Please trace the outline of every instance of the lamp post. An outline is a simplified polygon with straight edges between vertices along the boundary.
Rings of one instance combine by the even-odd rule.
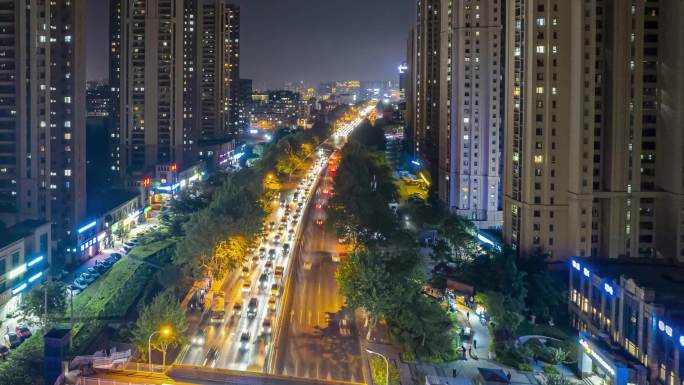
[[[381,354],[370,349],[366,348],[366,352],[370,354],[374,354],[379,356],[383,358],[386,364],[386,380],[385,385],[389,385],[389,363],[387,357]]]
[[[148,340],[148,360],[150,368],[152,364],[151,353],[151,340],[153,336],[160,333],[165,336],[169,335],[171,332],[170,328],[166,327],[164,327],[159,330],[152,332]]]

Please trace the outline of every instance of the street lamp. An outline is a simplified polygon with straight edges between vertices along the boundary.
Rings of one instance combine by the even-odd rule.
[[[151,352],[151,341],[152,337],[156,334],[161,334],[165,336],[167,336],[171,334],[171,328],[169,327],[162,327],[161,329],[153,332],[150,336],[148,340],[148,359],[150,367],[152,365]]]
[[[370,349],[366,348],[366,352],[370,354],[374,354],[379,356],[383,358],[386,364],[386,380],[385,385],[388,385],[389,383],[389,363],[387,357],[381,354]]]

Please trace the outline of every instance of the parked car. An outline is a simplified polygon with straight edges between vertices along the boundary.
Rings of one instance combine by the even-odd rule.
[[[4,345],[0,345],[0,358],[2,358],[2,360],[6,360],[10,352],[10,351],[8,347]]]
[[[10,332],[4,335],[5,343],[12,349],[13,349],[19,346],[23,342],[21,338],[14,332]]]
[[[24,340],[32,336],[32,333],[29,328],[25,325],[20,324],[15,327],[15,333],[23,340]]]
[[[88,273],[82,273],[80,277],[79,277],[80,279],[88,284],[90,284],[95,281],[95,277]]]
[[[123,257],[122,256],[120,253],[115,252],[110,254],[110,258],[113,258],[118,261],[119,260]]]
[[[92,267],[87,269],[87,273],[92,276],[96,279],[97,278],[101,275],[94,267]]]
[[[72,287],[73,285],[76,289],[81,291],[88,287],[88,283],[87,282],[83,280],[79,277],[73,282]]]
[[[350,336],[351,334],[350,323],[347,319],[343,319],[339,321],[339,334],[342,336]]]

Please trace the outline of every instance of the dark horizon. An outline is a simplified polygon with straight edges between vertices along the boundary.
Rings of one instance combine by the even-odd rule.
[[[323,81],[346,80],[397,80],[397,66],[405,59],[407,28],[414,20],[414,8],[411,0],[348,0],[343,2],[311,0],[284,1],[280,0],[233,0],[241,9],[241,78],[253,79],[255,88],[280,88],[287,82],[303,81],[310,86]],[[109,0],[89,0],[88,19],[88,61],[87,80],[103,80],[108,78],[108,22]],[[272,67],[278,65],[277,71]]]

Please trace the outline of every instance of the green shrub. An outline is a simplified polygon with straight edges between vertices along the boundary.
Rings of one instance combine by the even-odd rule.
[[[530,363],[526,362],[522,363],[519,363],[516,368],[520,371],[529,372],[533,371],[533,369]]]
[[[554,366],[552,365],[545,365],[543,368],[544,373],[548,375],[556,375],[560,374],[559,370]]]
[[[42,332],[37,331],[33,336],[29,338],[17,348],[13,350],[6,361],[0,363],[0,384],[25,385],[33,385],[42,382],[44,363],[44,349]]]

